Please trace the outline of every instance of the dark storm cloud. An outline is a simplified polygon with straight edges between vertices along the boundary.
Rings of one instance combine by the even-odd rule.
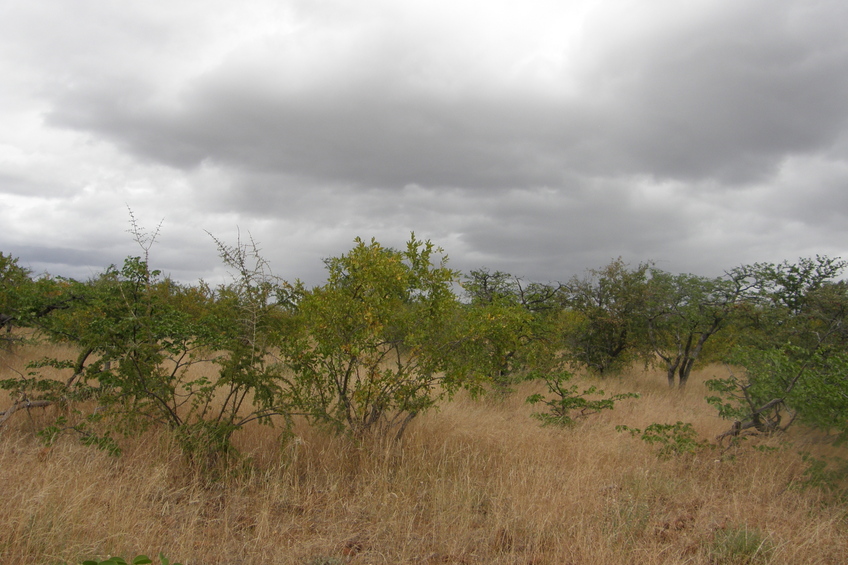
[[[848,21],[848,5],[834,1],[800,9],[790,2],[755,2],[710,14],[706,21],[689,21],[671,28],[651,27],[617,39],[602,38],[604,22],[588,21],[586,33],[602,36],[585,39],[583,67],[577,75],[577,92],[536,91],[533,85],[484,83],[447,92],[411,77],[408,62],[420,47],[391,32],[373,39],[354,38],[342,43],[353,53],[341,53],[341,46],[322,53],[304,31],[269,40],[259,48],[233,57],[186,87],[176,104],[166,108],[153,105],[151,87],[131,81],[77,87],[58,93],[49,124],[96,132],[137,155],[186,169],[208,160],[238,169],[272,172],[365,187],[399,187],[408,184],[471,188],[497,188],[559,184],[568,171],[584,171],[588,174],[645,174],[684,179],[715,178],[728,182],[748,182],[771,174],[785,154],[819,151],[831,146],[846,126],[848,90],[848,51],[839,22]],[[338,72],[286,79],[301,50],[304,57]],[[341,57],[341,63],[323,61],[321,57]]]
[[[76,267],[102,267],[98,262],[101,256],[94,251],[55,247],[31,246],[22,245],[14,248],[13,251],[27,257],[36,264],[49,264],[66,265]]]
[[[85,250],[56,246],[20,245],[11,244],[6,246],[3,251],[21,259],[20,264],[31,271],[34,276],[39,276],[46,273],[57,274],[81,280],[88,280],[103,272],[110,263],[109,259],[111,255],[113,262],[120,260],[120,255],[113,253],[104,253],[102,249]]]
[[[306,93],[299,97],[271,96],[259,99],[251,92],[221,93],[213,89],[198,92],[184,102],[185,110],[172,113],[130,112],[111,103],[107,97],[74,95],[63,102],[62,110],[50,114],[48,124],[96,131],[136,155],[181,168],[192,168],[207,160],[237,169],[299,176],[307,179],[365,187],[398,187],[413,183],[431,186],[479,188],[501,188],[529,182],[533,184],[560,183],[565,164],[551,153],[568,150],[566,123],[552,124],[561,109],[529,100],[465,100],[450,104],[405,92],[402,100],[367,90],[379,85],[326,85],[333,95]]]
[[[750,2],[736,5],[733,10],[646,37],[629,37],[627,49],[620,45],[603,55],[593,84],[610,102],[616,137],[629,154],[622,158],[635,170],[679,178],[715,177],[730,182],[749,181],[772,173],[784,155],[825,150],[833,144],[848,124],[848,107],[842,101],[848,97],[848,51],[841,22],[848,21],[848,4],[836,2],[810,4]]]
[[[144,256],[144,251],[128,236],[116,237],[109,246],[96,245],[88,249],[65,247],[59,242],[55,245],[43,245],[11,244],[4,246],[3,251],[21,259],[21,264],[32,271],[35,276],[47,273],[85,280],[94,278],[106,271],[110,266],[121,267],[126,257]],[[150,257],[155,269],[176,280],[196,282],[198,274],[217,264],[214,242],[210,239],[191,253],[186,253],[187,242],[169,236],[153,247]],[[218,276],[215,282],[222,282],[222,277]]]
[[[321,279],[321,258],[345,252],[357,235],[400,246],[411,231],[445,246],[459,269],[488,266],[539,279],[560,280],[619,256],[632,263],[652,259],[670,270],[716,274],[741,262],[790,258],[802,254],[845,254],[848,219],[848,42],[843,31],[848,5],[841,1],[637,1],[611,0],[585,2],[436,0],[422,5],[385,0],[226,3],[185,0],[125,5],[89,0],[76,7],[37,1],[0,8],[0,64],[8,89],[0,94],[0,117],[14,125],[0,133],[0,192],[9,195],[7,229],[0,246],[30,244],[27,253],[59,261],[50,238],[100,255],[72,260],[73,264],[115,262],[112,240],[121,235],[127,205],[152,223],[167,218],[158,258],[177,273],[221,275],[207,231],[228,242],[249,231],[284,276]]]

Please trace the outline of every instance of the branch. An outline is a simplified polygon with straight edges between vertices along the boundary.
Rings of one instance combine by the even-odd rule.
[[[25,400],[20,400],[7,409],[6,411],[0,412],[0,426],[2,426],[18,409],[23,408],[46,407],[54,403],[53,401],[45,400],[37,400],[33,401]]]

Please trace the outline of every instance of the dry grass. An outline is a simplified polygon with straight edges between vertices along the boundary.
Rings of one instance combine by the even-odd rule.
[[[0,432],[0,487],[5,502],[0,523],[0,560],[4,565],[73,562],[96,556],[164,553],[186,565],[243,563],[321,565],[474,563],[627,565],[737,563],[842,564],[848,554],[848,523],[845,506],[827,502],[820,491],[790,488],[806,468],[793,449],[764,454],[745,445],[728,457],[713,450],[661,462],[651,447],[613,429],[616,424],[643,427],[654,422],[688,421],[707,439],[728,428],[704,402],[703,382],[721,369],[696,373],[685,395],[666,389],[662,373],[638,371],[602,384],[608,392],[640,391],[641,399],[623,401],[614,411],[596,415],[567,430],[541,428],[522,399],[533,390],[529,385],[502,402],[460,398],[415,421],[400,444],[357,443],[302,427],[282,446],[276,430],[255,425],[234,438],[243,457],[226,475],[212,476],[192,470],[165,433],[155,432],[124,442],[125,454],[117,459],[66,438],[47,450],[32,434],[43,415],[16,414],[11,426]],[[5,379],[10,366],[21,367],[30,351],[17,356],[6,353],[0,362]],[[753,560],[733,557],[735,549]]]

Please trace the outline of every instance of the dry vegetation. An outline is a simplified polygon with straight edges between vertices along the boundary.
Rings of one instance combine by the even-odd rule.
[[[711,439],[728,427],[704,401],[703,381],[722,369],[717,367],[694,374],[685,395],[666,389],[663,374],[637,370],[602,385],[609,392],[639,391],[641,399],[622,401],[614,411],[592,416],[570,429],[541,428],[522,399],[534,391],[528,386],[503,401],[458,399],[415,421],[399,444],[357,443],[303,427],[281,444],[278,430],[257,426],[240,431],[234,438],[242,457],[210,471],[190,466],[161,430],[123,442],[124,455],[118,459],[65,437],[47,449],[33,433],[51,415],[42,410],[20,411],[0,432],[0,485],[5,503],[0,518],[0,562],[5,564],[76,563],[84,558],[162,553],[185,564],[296,564],[300,565],[450,563],[641,565],[730,563],[843,564],[848,554],[847,509],[819,490],[794,488],[806,467],[796,452],[799,442],[813,448],[814,437],[796,437],[794,449],[765,453],[754,449],[752,440],[725,454],[713,449],[664,461],[656,457],[656,449],[613,429],[617,423],[643,428],[651,423],[691,422],[702,437]],[[53,355],[55,351],[17,349],[0,354],[3,379],[23,367],[29,356]]]

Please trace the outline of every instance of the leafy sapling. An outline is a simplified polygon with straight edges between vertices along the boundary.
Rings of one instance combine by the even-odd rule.
[[[603,397],[606,393],[593,385],[578,394],[579,386],[566,384],[574,377],[571,373],[563,371],[541,376],[553,397],[549,398],[544,394],[535,394],[530,396],[525,400],[532,405],[541,404],[548,409],[544,412],[532,413],[533,417],[541,421],[543,425],[553,425],[562,427],[573,426],[577,420],[599,412],[603,410],[610,410],[614,408],[616,402],[626,399],[639,397],[638,393],[622,393],[603,398],[588,398],[593,395]]]
[[[686,454],[694,454],[704,449],[711,448],[712,444],[706,441],[700,440],[691,423],[686,423],[679,421],[673,424],[665,424],[655,423],[650,425],[644,430],[623,425],[616,426],[616,432],[629,432],[632,437],[638,437],[646,443],[659,446],[658,457],[662,459],[667,459]]]

